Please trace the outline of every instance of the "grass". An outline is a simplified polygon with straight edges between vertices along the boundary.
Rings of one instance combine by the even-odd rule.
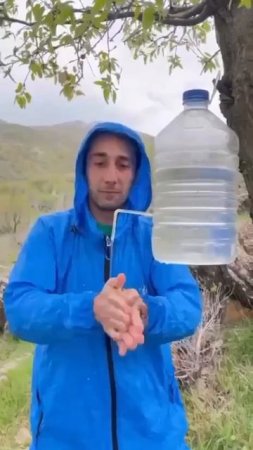
[[[19,364],[17,368],[9,371],[6,380],[1,382],[0,389],[1,394],[0,401],[0,431],[12,424],[16,419],[20,418],[20,414],[27,413],[28,409],[27,407],[29,398],[29,388],[31,369],[31,358],[23,361]]]
[[[11,450],[25,448],[22,444],[24,444],[24,428],[27,432],[28,427],[30,388],[30,383],[32,358],[28,354],[32,352],[33,346],[29,343],[20,341],[10,336],[6,337],[0,337],[0,450]],[[27,437],[28,432],[25,433]]]
[[[196,387],[185,393],[185,399],[188,411],[190,424],[190,432],[189,441],[193,450],[253,450],[253,444],[253,332],[252,321],[246,325],[232,330],[226,331],[225,341],[226,343],[224,357],[221,369],[215,377],[211,377],[207,386],[203,383]]]
[[[5,381],[0,382],[0,446],[1,450],[15,450],[23,448],[24,442],[18,442],[17,438],[19,430],[23,427],[27,429],[28,425],[29,410],[30,390],[31,367],[32,363],[30,358],[20,363],[17,368],[9,371]]]
[[[26,352],[31,352],[32,348],[31,344],[26,342],[20,341],[10,336],[8,338],[0,336],[0,371],[2,366],[2,365],[9,361],[20,357]]]
[[[253,332],[252,322],[225,331],[225,344],[223,361],[220,370],[208,377],[208,382],[202,382],[184,393],[190,424],[189,442],[193,450],[253,450],[253,444],[253,339]],[[29,396],[31,376],[31,358],[19,364],[17,368],[8,372],[6,381],[0,382],[0,450],[18,450],[24,447],[18,443],[17,435],[21,427],[28,428],[29,406]],[[8,359],[18,351],[22,353],[28,344],[22,343],[14,343],[10,341],[5,350]]]

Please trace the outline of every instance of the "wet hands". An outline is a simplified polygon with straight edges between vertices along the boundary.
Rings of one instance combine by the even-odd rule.
[[[124,356],[128,350],[133,350],[137,348],[137,346],[144,343],[144,327],[147,315],[147,307],[135,289],[124,289],[126,278],[124,274],[120,274],[115,278],[111,278],[108,280],[100,294],[95,298],[94,305],[94,311],[96,318],[102,325],[105,331],[118,345],[120,355]]]

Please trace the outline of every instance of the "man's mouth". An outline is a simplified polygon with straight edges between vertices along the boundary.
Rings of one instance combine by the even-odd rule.
[[[118,194],[121,192],[117,191],[107,190],[102,190],[99,192],[107,194]]]

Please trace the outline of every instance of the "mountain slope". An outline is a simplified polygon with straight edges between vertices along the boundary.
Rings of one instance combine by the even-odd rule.
[[[50,126],[40,126],[32,127],[9,123],[0,120],[0,181],[23,180],[50,177],[55,174],[56,175],[72,173],[74,169],[74,161],[81,142],[88,130],[90,126],[80,121],[63,123]],[[149,150],[152,146],[152,138],[147,135],[142,135]]]
[[[63,124],[46,127],[31,127],[7,123],[0,121],[0,180],[12,180],[42,177],[55,173],[59,174],[73,171],[73,164],[75,156],[81,141],[89,126],[83,123]]]

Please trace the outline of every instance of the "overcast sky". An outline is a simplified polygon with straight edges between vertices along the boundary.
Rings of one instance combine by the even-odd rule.
[[[66,121],[79,120],[87,122],[106,120],[112,120],[121,121],[142,131],[154,135],[160,130],[174,117],[181,111],[182,106],[181,102],[183,90],[191,88],[204,88],[213,91],[212,79],[216,77],[217,72],[209,73],[200,75],[201,68],[194,55],[185,51],[183,53],[183,60],[184,70],[176,69],[170,77],[168,70],[168,62],[162,57],[152,64],[145,65],[141,60],[134,61],[127,47],[120,45],[116,51],[116,55],[122,68],[122,75],[117,103],[109,106],[104,102],[102,94],[98,87],[94,86],[94,79],[91,72],[87,69],[84,86],[87,95],[68,102],[64,97],[59,96],[59,87],[48,81],[35,81],[28,86],[33,98],[32,103],[24,110],[20,110],[18,106],[14,104],[14,86],[10,81],[0,79],[0,119],[21,124],[32,125],[52,124]],[[205,49],[213,54],[217,48],[214,34],[210,34]],[[220,116],[218,95],[217,94],[209,108],[215,113]],[[0,52],[4,50],[3,45],[9,45],[4,41],[0,41]],[[19,77],[22,81],[22,72],[20,68]]]

